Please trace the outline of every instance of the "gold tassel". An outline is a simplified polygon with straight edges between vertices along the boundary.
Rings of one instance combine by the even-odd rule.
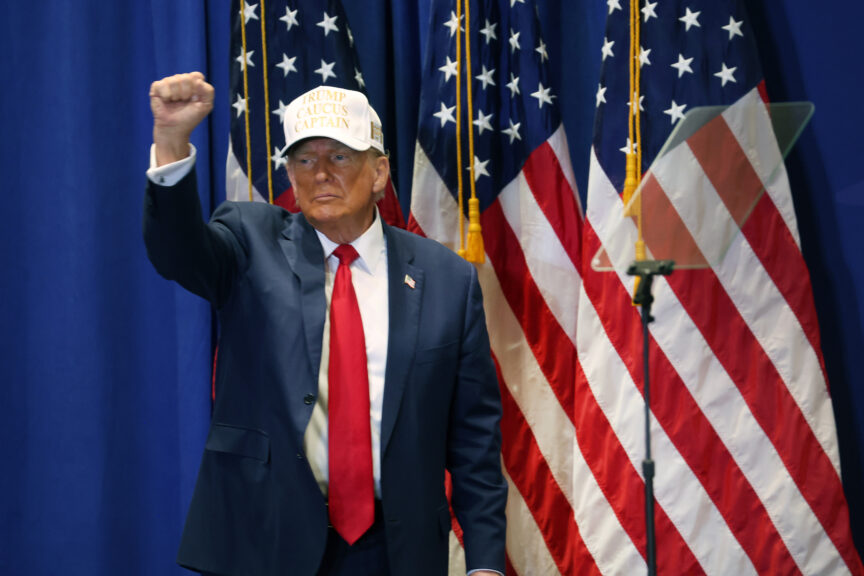
[[[475,197],[469,198],[469,223],[467,241],[467,248],[466,253],[462,256],[469,262],[481,264],[485,262],[485,250],[483,242],[480,220],[479,199]]]
[[[641,237],[636,241],[635,246],[635,261],[642,261],[646,260],[646,247],[644,241]],[[634,299],[638,290],[641,280],[641,276],[635,276],[634,281],[633,295]],[[633,302],[631,298],[631,302],[633,306],[637,306],[636,302]]]
[[[638,217],[640,213],[641,202],[637,199],[631,206],[630,203],[639,183],[636,166],[637,160],[636,154],[631,151],[627,153],[626,160],[626,169],[624,186],[622,192],[622,198],[625,209],[624,216],[634,217]]]

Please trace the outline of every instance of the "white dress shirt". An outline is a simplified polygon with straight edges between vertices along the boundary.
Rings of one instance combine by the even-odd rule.
[[[381,498],[380,477],[380,435],[389,327],[387,251],[380,216],[376,210],[375,219],[370,227],[351,244],[360,255],[350,266],[353,285],[360,310],[365,340],[369,386],[371,436],[372,441],[373,472],[376,498]],[[316,230],[325,255],[325,293],[327,304],[318,387],[318,396],[311,419],[304,436],[304,449],[322,493],[327,494],[328,469],[327,430],[329,347],[330,326],[329,312],[335,274],[339,264],[338,258],[332,254],[338,245]]]

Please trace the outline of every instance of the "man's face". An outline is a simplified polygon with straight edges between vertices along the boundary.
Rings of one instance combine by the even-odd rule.
[[[290,156],[286,167],[298,206],[310,223],[336,243],[349,243],[364,232],[372,222],[375,202],[384,189],[389,171],[389,161],[385,156],[376,157],[369,151],[356,151],[335,140],[327,138],[313,138],[300,143]]]

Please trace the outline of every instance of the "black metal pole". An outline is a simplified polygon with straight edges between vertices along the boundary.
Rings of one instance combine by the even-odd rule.
[[[654,504],[653,480],[654,476],[654,463],[651,457],[650,408],[650,379],[649,356],[649,330],[648,325],[653,319],[650,315],[651,300],[654,298],[649,296],[649,301],[642,303],[643,353],[644,377],[644,388],[643,392],[645,416],[645,458],[642,463],[645,486],[646,541],[646,551],[649,576],[656,576],[657,572],[656,565],[656,550]],[[643,277],[642,282],[651,282]]]
[[[636,261],[626,270],[629,275],[638,277],[639,283],[633,299],[634,304],[640,305],[642,322],[644,383],[643,391],[645,418],[645,458],[642,464],[645,487],[646,554],[649,576],[657,576],[653,481],[655,472],[654,463],[651,456],[650,409],[649,323],[654,320],[651,314],[651,306],[653,302],[651,291],[654,276],[671,274],[674,266],[673,261],[666,260],[662,261]]]

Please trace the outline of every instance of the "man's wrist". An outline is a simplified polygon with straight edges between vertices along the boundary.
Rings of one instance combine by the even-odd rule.
[[[156,159],[156,145],[151,145],[150,162],[150,167],[147,171],[147,177],[154,183],[163,186],[173,186],[189,173],[191,172],[194,166],[197,154],[195,147],[191,144],[187,144],[186,157],[176,162],[159,166]]]
[[[161,166],[181,160],[189,156],[190,134],[184,132],[182,133],[175,132],[169,129],[154,127],[153,134],[153,140],[155,147],[155,157],[157,166]]]

